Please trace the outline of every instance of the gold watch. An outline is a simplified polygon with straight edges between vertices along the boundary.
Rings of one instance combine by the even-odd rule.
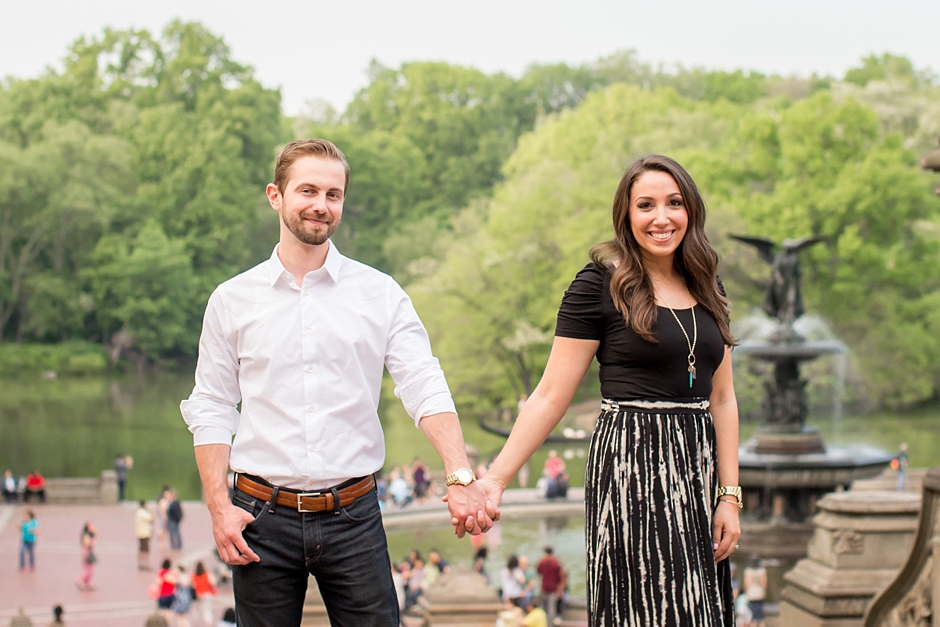
[[[729,495],[735,497],[739,508],[743,508],[743,494],[741,486],[723,486],[718,489],[717,494],[717,499],[719,499],[723,496]]]
[[[445,486],[458,485],[466,486],[476,480],[474,473],[468,468],[459,468],[445,478]]]

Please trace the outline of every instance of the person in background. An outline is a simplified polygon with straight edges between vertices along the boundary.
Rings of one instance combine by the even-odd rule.
[[[546,608],[548,624],[554,624],[562,580],[562,567],[559,561],[553,554],[553,546],[545,546],[544,555],[537,565],[537,571],[541,578],[541,595]]]
[[[496,623],[496,627],[521,627],[524,616],[523,611],[510,600],[508,599],[503,601],[504,605],[503,609],[499,614]]]
[[[167,549],[167,540],[168,536],[167,525],[167,518],[166,514],[170,503],[170,487],[164,483],[157,500],[157,504],[155,514],[155,528],[160,552],[165,552]]]
[[[213,607],[213,600],[217,595],[216,583],[213,576],[206,570],[202,561],[198,561],[195,566],[192,582],[193,587],[199,608],[200,617],[205,627],[212,627]]]
[[[39,523],[32,510],[27,510],[24,515],[24,519],[21,524],[21,541],[19,555],[19,570],[22,571],[26,568],[26,558],[28,555],[29,569],[32,571],[35,567],[35,562],[34,549],[36,540],[36,536],[39,530]]]
[[[92,582],[94,571],[94,566],[97,560],[94,550],[97,539],[94,525],[91,521],[87,521],[84,526],[80,538],[82,560],[82,573],[77,583],[77,587],[83,591],[89,591],[94,590]]]
[[[421,461],[417,456],[415,458],[411,468],[414,485],[414,491],[416,499],[420,503],[425,503],[428,497],[430,484],[431,484],[429,467]]]
[[[45,488],[46,484],[45,479],[39,470],[37,469],[27,475],[26,480],[26,487],[24,495],[24,502],[29,502],[32,497],[37,497],[40,503],[46,503],[46,495]]]
[[[170,550],[179,552],[182,548],[182,542],[180,530],[180,524],[183,518],[183,512],[181,504],[176,491],[171,489],[169,493],[169,502],[166,512],[167,528],[169,536],[170,546]]]
[[[376,494],[379,504],[380,510],[384,511],[386,507],[386,500],[388,496],[388,482],[381,469],[375,473],[376,485]]]
[[[506,566],[501,570],[502,600],[511,600],[516,606],[521,607],[523,596],[523,586],[525,582],[524,572],[519,568],[519,558],[514,554],[508,558]]]
[[[534,598],[535,594],[535,571],[531,568],[529,558],[524,555],[519,555],[519,567],[524,576],[522,601],[520,607],[524,609],[530,600]]]
[[[139,503],[139,507],[135,514],[135,533],[138,540],[138,570],[149,570],[150,566],[149,555],[151,538],[153,534],[154,516],[147,507],[146,501],[142,500]]]
[[[178,567],[177,581],[172,604],[172,609],[176,620],[175,627],[190,627],[189,614],[191,610],[194,597],[194,591],[191,578],[184,567],[181,563]]]
[[[748,606],[752,615],[750,623],[752,627],[765,627],[765,620],[764,603],[767,585],[767,573],[758,554],[751,554],[750,562],[744,573],[744,590],[748,600]]]
[[[423,583],[425,574],[424,563],[419,552],[413,551],[410,561],[411,565],[410,572],[407,581],[405,608],[409,608],[415,604],[418,598],[423,593]]]
[[[526,602],[526,615],[522,622],[523,627],[548,627],[548,620],[546,612],[540,607],[539,607],[534,598],[529,598]]]
[[[125,500],[127,477],[127,471],[133,467],[133,459],[129,456],[125,456],[120,453],[118,453],[115,458],[114,465],[118,483],[119,491],[119,502],[123,502]]]
[[[903,491],[905,488],[906,473],[909,466],[908,444],[902,443],[899,448],[899,451],[895,459],[896,463],[891,465],[896,466],[897,474],[897,491]]]
[[[57,604],[52,608],[53,614],[53,620],[50,622],[48,627],[58,627],[66,625],[63,619],[64,610],[62,606]]]
[[[164,559],[159,570],[158,569],[156,580],[159,586],[159,591],[157,601],[157,606],[159,614],[165,618],[168,623],[172,618],[172,611],[174,596],[176,585],[178,579],[176,571],[172,568],[172,562],[168,559]]]
[[[9,503],[14,503],[18,502],[17,478],[13,476],[11,470],[7,469],[4,474],[0,488],[4,502]]]
[[[488,549],[484,546],[477,549],[474,555],[474,559],[472,567],[473,572],[475,572],[483,576],[489,584],[490,580],[490,577],[485,569],[485,562],[488,555]],[[470,537],[476,537],[475,535]]]
[[[388,488],[388,493],[395,505],[402,508],[412,501],[411,490],[407,482],[398,467],[395,467],[390,474],[391,481]]]
[[[222,618],[219,622],[217,627],[237,627],[236,622],[236,614],[234,608],[227,608],[223,614]]]
[[[438,549],[432,548],[429,553],[428,559],[428,563],[436,567],[441,575],[442,574],[450,572],[450,567],[448,563],[441,555]]]

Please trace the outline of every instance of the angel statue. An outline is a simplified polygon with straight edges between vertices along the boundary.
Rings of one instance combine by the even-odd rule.
[[[763,310],[770,316],[777,318],[780,324],[777,339],[797,339],[797,335],[793,328],[793,324],[805,311],[800,289],[801,273],[798,253],[802,250],[826,239],[821,237],[803,237],[795,240],[787,239],[779,246],[771,240],[763,237],[744,236],[729,234],[732,238],[755,247],[762,259],[772,265],[771,281],[762,306]]]

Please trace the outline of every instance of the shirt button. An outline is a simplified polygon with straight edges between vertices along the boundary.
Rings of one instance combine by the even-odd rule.
[[[311,333],[311,329],[312,328],[308,327],[304,329],[304,333],[306,334],[310,334]]]
[[[305,369],[306,372],[308,373],[312,373],[313,371],[313,367],[311,366],[307,366]]]
[[[305,410],[309,413],[313,413],[315,410],[314,406],[308,406]]]
[[[304,290],[303,293],[304,296],[308,296],[309,295],[309,291],[308,290]]]
[[[311,445],[310,448],[311,451],[315,452],[317,449],[316,445]]]

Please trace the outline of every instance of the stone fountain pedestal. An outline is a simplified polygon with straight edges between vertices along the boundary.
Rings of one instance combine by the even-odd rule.
[[[820,513],[813,519],[814,531],[808,546],[808,555],[784,576],[780,618],[781,624],[805,627],[861,627],[864,614],[872,598],[892,580],[906,560],[914,541],[920,507],[919,494],[891,491],[853,491],[827,495],[817,503]]]
[[[460,565],[448,572],[439,576],[435,582],[418,600],[425,627],[492,627],[502,607],[499,597],[483,576],[470,570],[466,566]]]

